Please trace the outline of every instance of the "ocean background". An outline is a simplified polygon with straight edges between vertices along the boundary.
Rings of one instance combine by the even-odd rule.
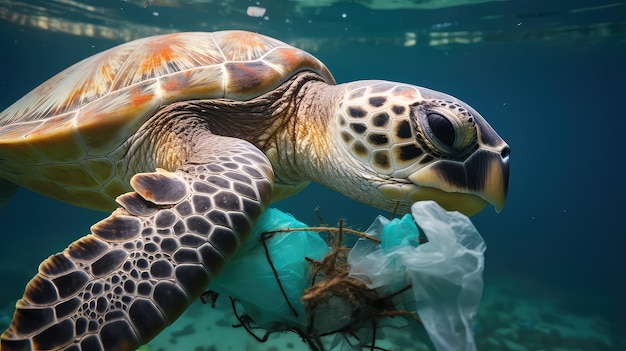
[[[505,210],[498,214],[490,206],[471,219],[487,242],[484,300],[478,315],[476,337],[480,350],[626,350],[626,172],[626,3],[612,0],[564,1],[379,0],[363,1],[307,0],[297,1],[249,1],[171,0],[149,1],[0,0],[0,111],[56,73],[83,58],[134,38],[168,32],[242,29],[260,32],[310,51],[327,65],[339,83],[363,79],[384,79],[428,87],[454,95],[476,108],[512,148],[509,194]],[[41,261],[86,233],[90,225],[107,215],[75,207],[21,189],[7,207],[0,209],[0,311],[0,327],[4,329],[16,301]],[[311,225],[318,225],[316,206],[329,224],[343,218],[351,228],[365,229],[381,211],[351,201],[316,184],[297,195],[274,205]],[[269,346],[256,343],[240,328],[233,335],[229,349],[270,350]],[[266,9],[263,18],[246,15],[249,5]],[[210,333],[199,336],[199,345],[217,345]],[[288,348],[306,349],[297,337]],[[393,350],[419,349],[414,342]]]

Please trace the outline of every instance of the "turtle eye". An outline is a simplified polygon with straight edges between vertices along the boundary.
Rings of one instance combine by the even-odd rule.
[[[446,116],[445,112],[427,108],[418,112],[419,128],[422,132],[423,137],[438,151],[450,155],[458,153],[456,142],[459,125],[456,120]]]
[[[431,133],[428,133],[433,135],[442,142],[449,147],[452,148],[454,144],[455,140],[455,132],[454,127],[451,121],[447,118],[438,113],[432,112],[427,114],[426,119]]]
[[[463,107],[459,104],[443,101],[436,100],[416,104],[411,106],[411,120],[415,133],[418,142],[435,155],[457,159],[461,159],[474,150],[477,144],[477,134],[474,120],[472,115]]]

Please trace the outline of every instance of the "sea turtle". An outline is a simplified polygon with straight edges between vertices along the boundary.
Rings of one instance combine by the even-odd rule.
[[[328,69],[310,54],[269,37],[242,31],[226,31],[211,33],[179,33],[151,37],[128,42],[81,61],[47,81],[0,113],[0,176],[5,199],[18,185],[71,204],[114,212],[91,227],[91,233],[70,244],[67,249],[45,260],[17,303],[13,320],[2,336],[1,350],[132,350],[152,339],[198,298],[233,255],[270,201],[296,193],[313,180],[360,202],[386,210],[407,210],[412,202],[431,198],[447,208],[473,214],[491,202],[499,211],[504,205],[508,183],[509,147],[474,109],[451,96],[413,85],[383,81],[361,81],[337,85]]]

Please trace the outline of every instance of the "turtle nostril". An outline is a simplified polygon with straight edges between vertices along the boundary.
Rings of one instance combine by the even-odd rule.
[[[510,154],[511,150],[509,146],[505,146],[501,152],[501,157],[504,158],[508,157]]]

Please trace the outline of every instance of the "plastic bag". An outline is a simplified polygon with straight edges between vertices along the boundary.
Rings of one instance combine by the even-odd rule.
[[[411,215],[406,215],[403,219],[390,221],[380,215],[368,230],[368,234],[381,236],[381,244],[377,245],[368,240],[360,239],[350,253],[348,261],[351,266],[350,275],[366,283],[368,287],[395,290],[411,282],[414,300],[413,305],[437,350],[476,350],[473,335],[473,324],[482,294],[485,243],[476,229],[467,217],[457,212],[447,212],[433,201],[422,201],[414,204],[411,208]],[[417,241],[418,233],[410,224],[413,220],[428,238],[428,243],[420,245]]]
[[[303,258],[307,257],[319,260],[331,250],[317,232],[309,231],[297,231],[286,233],[278,233],[264,241],[269,254],[265,252],[264,244],[260,242],[261,233],[288,228],[303,228],[308,226],[288,214],[271,207],[263,214],[247,240],[232,261],[228,263],[219,275],[211,284],[209,288],[214,291],[238,299],[248,315],[254,320],[255,324],[267,330],[282,330],[293,327],[304,329],[309,324],[301,299],[305,289],[311,285],[308,275],[308,262]],[[269,262],[268,257],[276,270],[285,293],[298,315],[294,315],[280,289]]]

